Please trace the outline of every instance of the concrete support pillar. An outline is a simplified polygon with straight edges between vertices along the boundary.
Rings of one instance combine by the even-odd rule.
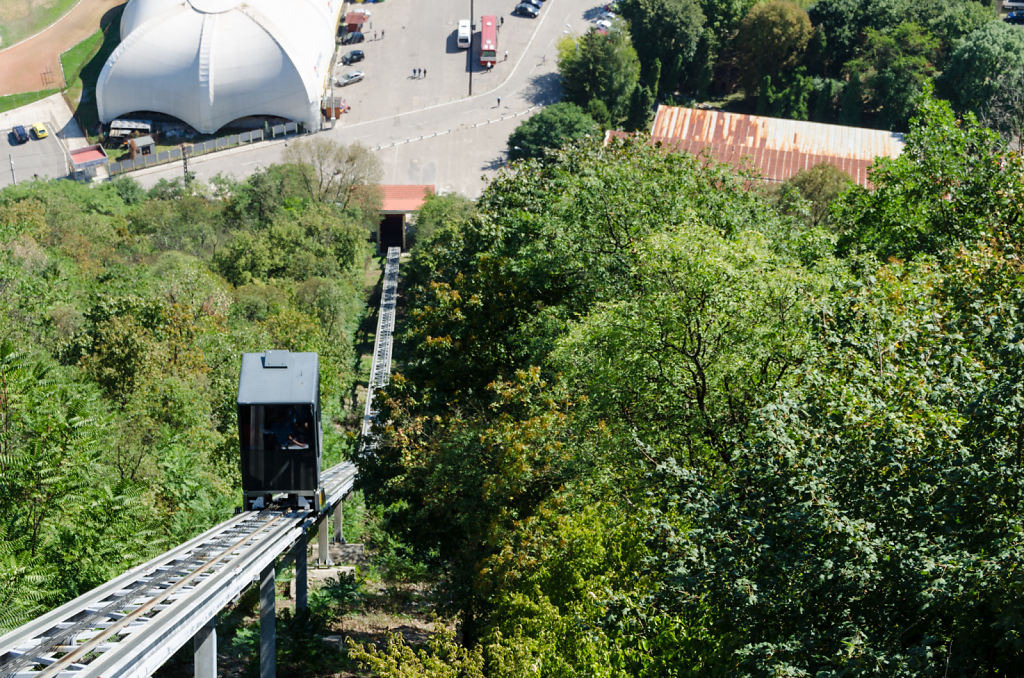
[[[339,502],[336,507],[334,513],[334,541],[337,543],[343,544],[347,543],[344,536],[343,525],[343,502]]]
[[[297,611],[306,610],[308,606],[307,559],[308,542],[305,531],[303,531],[294,548],[295,572],[295,602]]]
[[[329,567],[333,565],[329,552],[328,525],[326,517],[319,522],[318,531],[318,556],[317,565]]]
[[[261,574],[260,583],[260,678],[276,678],[276,631],[275,608],[275,567],[272,562]]]
[[[193,636],[194,654],[194,678],[217,678],[216,625],[216,619],[212,618]]]

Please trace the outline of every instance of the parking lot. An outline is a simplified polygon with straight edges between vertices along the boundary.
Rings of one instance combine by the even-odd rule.
[[[57,178],[67,176],[69,171],[66,147],[77,148],[86,143],[80,129],[71,117],[71,113],[59,94],[11,111],[0,113],[0,188],[18,182],[28,181],[34,178]],[[11,132],[14,125],[21,125],[28,129],[36,122],[44,124],[49,135],[41,140],[33,138],[23,144],[12,144]]]
[[[567,35],[583,35],[602,12],[602,0],[546,0],[536,20],[511,15],[517,0],[474,0],[472,12],[469,0],[438,0],[432,5],[408,0],[388,0],[382,3],[348,6],[371,12],[363,28],[366,42],[338,47],[338,63],[330,81],[353,69],[365,72],[365,79],[333,90],[352,107],[325,135],[346,144],[357,142],[376,151],[382,164],[384,184],[434,184],[439,192],[456,192],[472,197],[479,195],[487,179],[505,165],[507,136],[526,118],[560,99],[560,84],[556,66],[558,41]],[[220,174],[241,178],[280,160],[288,141],[244,147],[195,159],[189,166],[203,181]],[[473,45],[478,45],[480,17],[486,13],[505,18],[498,35],[499,61],[490,72],[482,72],[468,51],[455,48],[458,20],[470,17],[477,26]],[[133,175],[146,187],[181,175],[180,163],[140,171]],[[353,48],[365,51],[366,59],[350,66],[340,65],[340,57]],[[413,78],[413,68],[426,68],[426,78]],[[472,73],[472,97],[468,93]]]
[[[5,178],[4,185],[39,178],[50,178],[63,176],[68,173],[68,169],[65,151],[53,133],[42,139],[31,138],[28,142],[21,144],[14,144],[10,127],[5,127],[3,131],[2,152],[6,162],[2,162]]]
[[[494,90],[506,79],[530,43],[542,18],[532,19],[511,15],[515,0],[474,0],[472,14],[470,0],[440,0],[430,3],[397,1],[350,6],[370,11],[370,18],[364,26],[365,43],[340,46],[333,81],[349,71],[357,70],[365,72],[364,80],[335,89],[335,94],[345,99],[352,109],[339,122],[340,126],[418,110]],[[498,63],[491,69],[482,68],[478,59],[480,17],[489,14],[499,16]],[[556,12],[557,17],[550,17],[560,28],[568,21],[578,33],[587,29],[580,10],[594,3],[569,0],[547,0],[541,14]],[[455,43],[459,19],[471,19],[475,25],[473,50],[459,49]],[[341,65],[339,58],[352,49],[365,51],[366,60],[350,66]],[[556,54],[552,40],[551,44],[531,47],[533,54],[542,46],[543,58],[551,60],[552,70]],[[425,77],[414,78],[414,69],[425,69]]]

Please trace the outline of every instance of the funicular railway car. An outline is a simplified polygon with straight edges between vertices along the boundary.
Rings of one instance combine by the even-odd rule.
[[[264,353],[247,353],[242,356],[237,402],[244,509],[248,510],[276,504],[320,509],[324,502],[324,493],[320,483],[322,432],[320,412],[318,355],[314,353],[295,353],[283,350],[269,350]]]

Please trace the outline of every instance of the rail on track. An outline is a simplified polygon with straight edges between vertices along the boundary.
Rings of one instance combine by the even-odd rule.
[[[26,624],[0,638],[0,678],[141,678],[150,675],[190,639],[194,640],[197,678],[216,678],[215,615],[255,581],[260,581],[261,603],[260,678],[274,678],[274,586],[276,562],[285,553],[295,558],[297,573],[297,607],[305,606],[305,569],[308,534],[318,528],[320,562],[327,565],[327,517],[334,515],[336,539],[341,538],[341,504],[353,487],[357,469],[347,461],[323,471],[320,478],[327,499],[321,510],[265,510],[244,512]],[[378,324],[363,423],[364,444],[373,444],[367,439],[376,413],[372,408],[373,392],[389,383],[400,248],[388,249]]]
[[[400,248],[391,246],[387,252],[382,287],[373,357],[367,389],[361,434],[364,444],[374,445],[371,435],[372,424],[378,412],[373,408],[373,399],[376,391],[388,384],[391,371],[391,362],[397,297]]]

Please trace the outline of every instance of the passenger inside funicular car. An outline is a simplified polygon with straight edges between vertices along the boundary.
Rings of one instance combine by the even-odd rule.
[[[293,450],[304,450],[309,448],[312,429],[308,408],[296,405],[286,407],[279,407],[270,406],[266,407],[266,422],[263,431],[265,449]]]

